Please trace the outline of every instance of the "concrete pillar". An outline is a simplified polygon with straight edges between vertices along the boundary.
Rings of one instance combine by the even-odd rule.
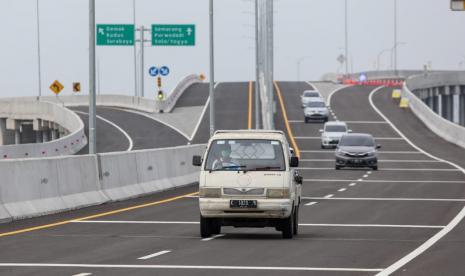
[[[51,140],[56,140],[58,135],[57,136],[57,131],[58,130],[54,129],[49,130],[51,131]]]
[[[438,89],[436,89],[436,106],[435,111],[439,116],[443,117],[443,103],[442,99],[444,97],[440,94]]]
[[[465,126],[465,89],[464,91],[460,91],[460,124],[463,126]]]
[[[434,110],[434,103],[433,96],[434,96],[432,88],[428,88],[427,90],[428,95],[427,102],[428,107],[432,110]]]
[[[38,130],[36,130],[35,133],[35,143],[40,143],[44,142],[42,140],[43,136],[42,135],[42,131]]]
[[[445,86],[443,89],[443,103],[444,101],[443,110],[443,115],[447,120],[452,121],[453,107],[453,101],[450,89],[450,86]]]
[[[51,131],[47,128],[48,129],[44,129],[42,132],[42,142],[44,142],[44,143],[49,141],[49,131]]]
[[[5,137],[6,135],[6,119],[4,118],[0,118],[0,145],[6,145]]]
[[[453,106],[452,115],[452,121],[457,124],[461,123],[460,122],[460,87],[458,86],[454,86],[452,96],[452,108]]]
[[[19,129],[15,129],[15,144],[21,144],[21,133]]]

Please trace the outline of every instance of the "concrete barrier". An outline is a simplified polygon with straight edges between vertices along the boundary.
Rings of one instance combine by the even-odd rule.
[[[456,124],[438,115],[423,102],[413,91],[418,90],[435,87],[445,86],[460,85],[465,84],[465,73],[457,72],[450,72],[448,73],[438,73],[423,75],[412,76],[408,78],[404,84],[402,91],[402,97],[407,98],[411,109],[420,120],[430,129],[439,136],[450,142],[465,148],[465,127]]]
[[[135,151],[127,153],[107,153],[99,155],[102,179],[101,178],[102,190],[113,200],[121,200],[174,188],[192,183],[197,182],[199,177],[198,168],[192,166],[191,163],[192,156],[202,154],[205,149],[205,145],[192,145],[179,147],[162,149]]]
[[[0,182],[1,200],[4,207],[12,219],[17,219],[33,217],[102,203],[109,200],[100,190],[98,179],[97,161],[95,156],[70,156],[68,157],[56,157],[40,159],[33,158],[29,159],[6,160],[0,161],[0,174],[3,180]]]
[[[0,118],[7,118],[15,120],[43,120],[53,122],[67,130],[70,134],[58,139],[43,143],[6,145],[0,146],[0,159],[35,157],[45,157],[74,154],[83,148],[87,143],[87,138],[84,131],[84,125],[81,119],[73,112],[61,106],[52,103],[16,98],[18,99],[0,100]]]

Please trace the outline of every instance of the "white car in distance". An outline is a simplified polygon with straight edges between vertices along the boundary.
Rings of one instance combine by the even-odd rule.
[[[338,144],[342,136],[351,132],[353,131],[349,129],[348,129],[347,125],[345,122],[337,121],[329,121],[324,124],[324,128],[320,129],[321,137],[321,148],[325,149],[326,148],[335,148]]]
[[[314,90],[306,90],[302,93],[301,98],[301,104],[302,108],[306,107],[307,104],[313,99],[318,98],[322,100],[323,100],[322,96],[321,95],[318,91]]]

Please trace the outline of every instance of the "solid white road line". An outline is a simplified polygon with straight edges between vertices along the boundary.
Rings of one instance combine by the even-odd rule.
[[[97,118],[111,125],[119,131],[125,136],[129,143],[129,146],[127,150],[125,151],[131,151],[133,147],[133,141],[127,132],[125,131],[120,127],[111,121],[108,120],[98,115],[96,115]],[[72,110],[76,113],[81,114],[88,116],[89,116],[89,114],[85,112]]]
[[[326,197],[302,197],[302,199],[309,200],[325,200],[323,199],[332,200],[337,200],[358,201],[423,201],[442,202],[465,202],[465,199],[456,199],[452,198],[448,199],[444,198],[360,198],[338,197],[330,197],[324,196]]]
[[[102,220],[78,220],[74,221],[70,221],[73,223],[86,223],[105,224],[199,224],[199,222],[178,221],[122,221]]]
[[[91,273],[81,273],[72,275],[73,276],[88,276],[93,274]]]
[[[145,260],[153,258],[159,256],[166,254],[171,252],[171,250],[165,250],[161,251],[148,255],[141,257],[138,258],[138,260]]]
[[[324,271],[347,272],[378,272],[384,270],[381,268],[336,268],[314,267],[290,267],[258,266],[207,266],[185,265],[145,265],[101,264],[75,264],[53,263],[0,263],[0,267],[33,267],[37,268],[50,267],[73,268],[79,267],[80,268],[121,268],[128,269],[126,268],[135,269],[139,268],[142,269],[186,269],[209,270],[241,270],[286,271]]]
[[[448,183],[455,184],[465,184],[465,181],[449,181],[443,180],[445,181],[439,180],[366,180],[367,183],[443,183],[450,184]],[[307,182],[346,182],[361,181],[362,179],[357,180],[349,179],[305,179],[302,181]]]
[[[422,152],[416,151],[378,151],[379,154],[423,154]],[[333,150],[301,150],[301,153],[323,153],[334,154],[335,150],[336,149],[331,149]]]
[[[395,163],[442,163],[442,162],[435,160],[391,160],[385,159],[387,160],[382,159],[378,159],[378,162]],[[335,159],[300,159],[301,162],[335,162]]]
[[[289,123],[304,123],[304,121],[302,120],[288,120]]]
[[[379,276],[385,276],[390,275],[418,256],[424,252],[452,230],[452,229],[456,227],[465,216],[465,206],[454,219],[440,231],[424,243],[419,247],[390,266],[381,272],[376,275]]]
[[[388,124],[387,122],[383,121],[345,121],[346,123],[351,124]]]
[[[456,215],[456,216],[446,227],[416,249],[396,262],[381,273],[377,274],[382,276],[391,274],[418,256],[424,252],[442,238],[446,235],[460,223],[465,216],[465,208]],[[401,132],[374,104],[373,99],[374,94],[381,90],[384,87],[379,87],[371,92],[369,96],[369,101],[372,108],[402,137],[414,148],[419,151],[430,157],[439,161],[442,161],[460,170],[465,174],[465,169],[454,163],[440,158],[433,155],[425,151],[416,145]]]
[[[197,123],[191,136],[188,139],[190,143],[195,137],[195,136],[197,133],[201,123],[205,115],[205,114],[210,102],[210,98],[209,96],[204,106],[200,117]],[[218,82],[214,84],[214,88],[215,90],[220,83],[220,82]]]
[[[159,123],[164,125],[172,129],[177,132],[181,135],[187,139],[189,139],[189,138],[186,133],[185,133],[178,128],[173,125],[170,124],[157,118],[151,116],[145,113],[139,111],[127,109],[119,108],[107,107],[105,107],[103,108],[117,110],[119,111],[131,113],[145,117]]]
[[[427,168],[381,168],[377,170],[380,171],[429,171],[448,172],[455,172],[460,171],[462,170],[454,169],[447,169]],[[302,170],[335,170],[335,168],[333,167],[300,167],[297,169]]]
[[[201,241],[210,241],[215,239],[221,237],[225,236],[225,234],[219,234],[212,236],[208,238],[201,239]]]
[[[321,140],[321,137],[319,136],[296,136],[295,139],[302,140]],[[375,140],[403,140],[403,138],[399,137],[374,137]]]
[[[306,206],[311,206],[316,204],[319,202],[312,201],[314,202],[310,202],[306,204],[304,205]]]
[[[298,225],[301,226],[322,227],[369,227],[390,228],[422,228],[441,229],[445,227],[446,226],[438,225],[394,225],[374,224],[309,224],[304,223]]]
[[[440,225],[436,226],[416,225],[395,225],[373,224],[321,224],[303,223],[299,223],[299,226],[315,226],[338,227],[388,227],[411,228],[442,228],[446,226],[440,226]],[[120,223],[133,224],[157,224],[161,222],[156,221],[120,221]],[[190,222],[186,221],[184,222],[173,222],[173,224],[180,224],[178,223],[187,224],[199,224],[199,222]],[[224,234],[220,234],[203,240],[207,241],[216,238],[224,236]],[[316,204],[319,202],[310,202],[304,205],[307,206],[311,206]],[[172,222],[163,222],[163,224],[168,224]],[[93,222],[92,220],[88,222]],[[154,254],[161,253],[158,252]],[[102,222],[105,223],[107,222]],[[111,223],[113,222],[108,222]],[[150,256],[152,255],[147,255]]]

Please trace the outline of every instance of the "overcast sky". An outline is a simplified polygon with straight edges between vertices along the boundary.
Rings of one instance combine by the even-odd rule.
[[[317,80],[325,73],[339,71],[339,65],[335,58],[344,51],[344,0],[275,0],[275,76],[276,80],[297,80],[297,59],[307,57],[301,64],[301,78],[307,80]],[[398,41],[406,43],[399,47],[399,69],[421,69],[423,64],[430,63],[433,69],[465,69],[465,12],[450,12],[449,0],[398,0]],[[71,82],[81,81],[83,90],[88,90],[88,0],[39,0],[40,10],[40,31],[42,90],[44,95],[52,95],[48,87],[56,78],[66,86],[63,94],[71,94]],[[155,97],[155,80],[147,74],[148,67],[166,65],[170,67],[172,73],[165,79],[165,90],[169,91],[178,80],[191,73],[205,73],[208,77],[208,0],[136,0],[136,25],[149,27],[153,24],[196,24],[196,47],[153,47],[146,45],[145,71],[146,93],[148,97]],[[0,85],[2,97],[38,95],[36,0],[0,0],[0,25],[2,30],[0,48]],[[245,81],[254,79],[254,35],[253,0],[215,0],[216,77],[218,81]],[[393,0],[349,0],[349,48],[352,70],[358,72],[375,69],[377,57],[380,52],[393,46]],[[125,94],[134,95],[134,64],[132,47],[97,47],[100,87],[101,93]],[[96,22],[102,24],[133,24],[133,0],[96,0]],[[390,65],[390,52],[385,52],[381,57],[380,69],[388,69]]]

